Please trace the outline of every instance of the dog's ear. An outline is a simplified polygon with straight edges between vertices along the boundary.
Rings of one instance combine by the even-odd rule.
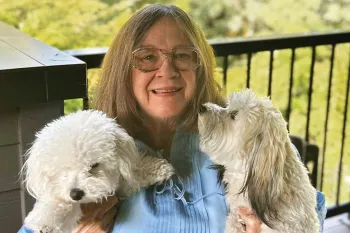
[[[28,163],[30,163],[29,158],[31,150],[31,147],[30,149],[26,151],[26,152],[23,156],[23,160],[25,161],[19,173],[19,178],[24,184],[27,190],[30,195],[37,199],[37,195],[35,191],[31,187],[36,184],[35,183],[34,181],[35,179],[32,172],[30,170],[29,172]]]
[[[121,142],[117,143],[116,153],[118,153],[117,157],[119,161],[117,161],[120,174],[122,180],[121,181],[123,185],[122,189],[133,189],[137,190],[139,188],[139,184],[135,173],[136,167],[138,163],[139,157],[140,156],[133,138],[129,137]],[[123,193],[129,193],[129,191],[127,190],[120,190],[122,194]]]
[[[271,228],[273,228],[272,221],[279,221],[279,216],[277,202],[280,203],[280,197],[284,186],[285,164],[286,158],[290,144],[286,123],[278,110],[273,108],[273,110],[269,109],[264,109],[264,119],[259,125],[253,125],[254,131],[244,149],[248,152],[247,157],[247,174],[245,182],[239,193],[247,193],[252,207],[258,216],[265,224]]]
[[[29,194],[37,200],[42,193],[49,193],[52,189],[49,187],[50,179],[45,172],[48,169],[53,169],[48,167],[41,163],[41,161],[38,157],[41,152],[39,148],[34,144],[31,148],[27,150],[23,156],[25,161],[20,171],[20,178],[24,184]]]

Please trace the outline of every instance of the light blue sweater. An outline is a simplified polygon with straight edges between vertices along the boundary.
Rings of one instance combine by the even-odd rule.
[[[170,157],[169,159],[179,174],[164,184],[154,186],[144,189],[130,197],[119,206],[117,218],[112,233],[224,233],[226,217],[229,209],[225,199],[223,186],[218,181],[217,172],[208,167],[213,164],[209,159],[208,156],[199,150],[199,134],[191,133],[177,132],[174,137]],[[321,226],[325,218],[326,212],[323,193],[317,192],[318,204],[315,210],[318,212]],[[138,140],[137,145],[141,150],[145,150],[150,154],[156,156],[161,156],[161,151],[155,151],[150,148]],[[31,233],[31,231],[22,227],[18,233]]]

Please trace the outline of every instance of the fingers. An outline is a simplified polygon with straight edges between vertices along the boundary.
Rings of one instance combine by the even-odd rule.
[[[250,208],[241,206],[243,207],[239,207],[237,210],[243,223],[244,223],[246,231],[246,233],[260,233],[261,231],[261,222],[259,218],[257,216]]]
[[[101,224],[100,222],[101,229],[102,229],[106,232],[110,232],[109,230],[114,226],[116,217],[117,215],[117,209],[116,207],[112,207],[104,216],[102,220],[101,218]]]
[[[118,198],[115,196],[110,196],[105,200],[101,202],[103,203],[91,203],[83,204],[82,203],[81,208],[83,215],[84,220],[90,221],[92,220],[101,219],[101,217],[118,203]]]
[[[79,223],[78,227],[71,233],[103,233],[108,232],[114,224],[115,217],[118,209],[114,206],[118,203],[118,198],[114,196],[110,196],[105,200],[101,203],[95,203],[81,204],[81,208],[83,216]]]

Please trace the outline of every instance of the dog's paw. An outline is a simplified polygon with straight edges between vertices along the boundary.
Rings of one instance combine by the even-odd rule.
[[[25,221],[25,223],[24,225],[34,233],[60,233],[62,232],[54,228],[53,226],[46,223],[37,222],[31,221]]]
[[[140,165],[138,166],[137,175],[141,187],[146,187],[157,183],[161,183],[169,179],[175,174],[175,170],[173,166],[165,159],[157,157],[151,156],[144,156],[140,162]]]
[[[169,179],[175,174],[175,170],[174,168],[167,160],[163,159],[160,161],[158,173],[157,180],[156,182],[159,183],[159,182],[163,182]]]
[[[38,230],[38,233],[58,233],[58,231],[55,231],[52,227],[46,226],[44,226],[39,229],[41,230]]]

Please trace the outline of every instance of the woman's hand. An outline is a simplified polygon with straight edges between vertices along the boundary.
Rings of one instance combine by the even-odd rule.
[[[238,212],[245,226],[245,232],[248,233],[260,233],[261,231],[261,222],[259,218],[257,216],[250,208],[241,206],[241,207],[238,208]]]
[[[113,226],[117,210],[115,206],[118,202],[117,196],[111,196],[101,203],[95,203],[81,204],[81,208],[83,215],[78,226],[72,233],[102,233],[107,232]]]

